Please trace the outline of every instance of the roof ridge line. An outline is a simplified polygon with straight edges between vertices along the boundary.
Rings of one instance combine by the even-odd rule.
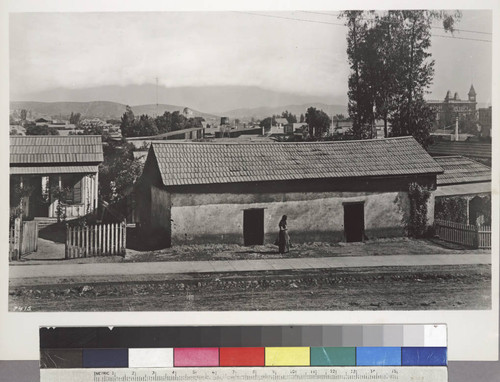
[[[212,142],[214,141],[208,142],[187,141],[181,140],[152,140],[151,144],[174,144],[213,145],[244,145],[267,144],[276,144],[291,145],[314,144],[337,144],[358,143],[379,142],[383,142],[389,140],[396,140],[411,139],[415,140],[413,136],[401,136],[399,137],[392,137],[376,139],[345,140],[331,141],[313,141],[291,142],[246,142],[248,141],[240,142]]]

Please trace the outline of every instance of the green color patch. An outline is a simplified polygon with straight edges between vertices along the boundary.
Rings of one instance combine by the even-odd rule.
[[[356,356],[355,347],[311,347],[310,353],[311,361],[311,366],[356,366]]]

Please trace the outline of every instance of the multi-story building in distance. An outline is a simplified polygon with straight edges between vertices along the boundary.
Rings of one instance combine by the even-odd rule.
[[[461,100],[457,92],[452,96],[451,91],[448,91],[444,100],[430,100],[426,102],[436,111],[436,127],[441,128],[450,126],[454,124],[457,116],[461,119],[474,120],[477,112],[476,108],[477,104],[476,99],[476,93],[472,84],[468,93],[468,100]]]

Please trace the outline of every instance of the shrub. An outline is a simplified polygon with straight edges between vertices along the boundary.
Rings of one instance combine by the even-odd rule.
[[[407,230],[408,228],[408,235],[415,238],[422,237],[427,233],[427,227],[428,223],[427,218],[427,205],[430,195],[430,191],[427,187],[419,185],[419,184],[415,182],[410,184],[408,193],[410,202],[410,215]]]

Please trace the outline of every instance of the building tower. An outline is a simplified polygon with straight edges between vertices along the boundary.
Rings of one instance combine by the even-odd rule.
[[[474,102],[476,102],[476,93],[474,88],[472,84],[471,83],[471,87],[468,94],[469,100],[469,101]]]

